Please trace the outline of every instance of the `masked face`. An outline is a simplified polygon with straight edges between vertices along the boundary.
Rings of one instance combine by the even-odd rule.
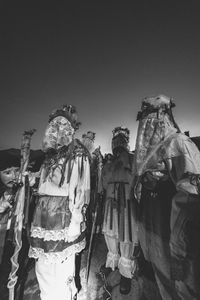
[[[8,168],[4,170],[0,171],[0,179],[3,184],[6,188],[7,189],[12,189],[13,185],[17,182],[17,180],[19,172],[19,167],[12,167]]]
[[[107,157],[107,163],[111,163],[113,158],[111,154],[108,154]]]
[[[157,169],[158,165],[162,159],[162,151],[160,145],[164,142],[166,138],[173,134],[177,131],[167,114],[163,114],[158,118],[156,113],[152,113],[145,118],[140,120],[138,130],[136,144],[136,149],[135,160],[136,164],[135,167],[137,175],[142,175],[145,170],[152,169]]]
[[[115,156],[119,156],[123,151],[128,150],[128,142],[124,135],[119,134],[119,135],[113,138],[112,141],[112,147],[113,155]]]
[[[72,127],[70,122],[65,118],[61,116],[55,118],[51,121],[47,127],[44,138],[43,143],[43,150],[45,151],[50,148],[57,149],[63,146],[66,146],[71,143],[72,140],[74,135],[74,128]]]

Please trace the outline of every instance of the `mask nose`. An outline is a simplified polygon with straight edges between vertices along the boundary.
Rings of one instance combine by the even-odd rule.
[[[19,170],[13,169],[12,170],[11,175],[13,182],[16,182],[17,181],[18,171]]]

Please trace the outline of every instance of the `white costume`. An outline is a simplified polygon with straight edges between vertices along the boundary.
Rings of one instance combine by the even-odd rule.
[[[75,255],[84,249],[85,245],[85,219],[84,208],[89,204],[90,192],[90,169],[89,154],[80,141],[73,138],[74,130],[77,124],[75,108],[71,106],[66,106],[61,110],[56,111],[52,118],[46,131],[44,142],[44,149],[46,152],[46,159],[42,167],[39,187],[38,192],[38,202],[31,230],[31,244],[29,256],[37,259],[36,264],[36,273],[40,288],[42,300],[69,299],[73,299],[77,291],[74,280],[75,272]]]

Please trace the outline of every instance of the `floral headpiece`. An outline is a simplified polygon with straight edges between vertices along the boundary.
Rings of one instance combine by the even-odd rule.
[[[113,135],[113,139],[119,135],[123,135],[124,137],[127,141],[128,143],[129,141],[129,136],[130,132],[128,128],[123,127],[119,126],[120,127],[115,127],[113,131],[112,130]]]
[[[117,149],[123,149],[128,150],[129,137],[129,133],[130,133],[129,129],[124,127],[117,127],[111,132],[113,133],[112,144],[112,150],[114,155],[117,151]]]
[[[141,111],[138,112],[137,116],[137,120],[140,120],[146,117],[150,114],[153,113],[166,113],[170,115],[171,115],[171,110],[174,106],[175,108],[175,102],[174,104],[172,98],[162,95],[158,95],[160,96],[152,97],[148,97],[144,98],[142,102]]]
[[[50,114],[49,119],[49,123],[55,118],[59,116],[62,116],[66,118],[71,124],[74,129],[77,130],[81,124],[78,120],[78,117],[76,107],[72,105],[62,105],[64,106],[60,109],[55,110]]]
[[[93,142],[94,142],[96,133],[92,132],[93,131],[88,131],[87,133],[82,135],[82,139],[88,139],[92,141]]]

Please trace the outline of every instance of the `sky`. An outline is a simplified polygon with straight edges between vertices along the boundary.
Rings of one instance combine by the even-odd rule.
[[[77,138],[89,130],[96,132],[95,146],[100,146],[103,153],[111,152],[112,129],[117,126],[124,126],[130,129],[130,148],[134,149],[137,127],[136,116],[140,108],[142,99],[147,96],[162,94],[172,97],[176,105],[173,111],[175,119],[182,131],[190,131],[190,136],[200,136],[199,120],[200,110],[199,94],[200,90],[200,36],[199,32],[200,24],[198,1],[175,0],[171,1],[156,0],[112,1],[82,1],[45,1],[8,1],[0,0],[0,100],[1,104],[0,115],[1,128],[0,141],[0,149],[19,148],[23,131],[34,128],[37,130],[32,139],[32,149],[40,149],[49,114],[55,109],[59,108],[64,104],[72,104],[76,106],[82,125],[77,133]]]

